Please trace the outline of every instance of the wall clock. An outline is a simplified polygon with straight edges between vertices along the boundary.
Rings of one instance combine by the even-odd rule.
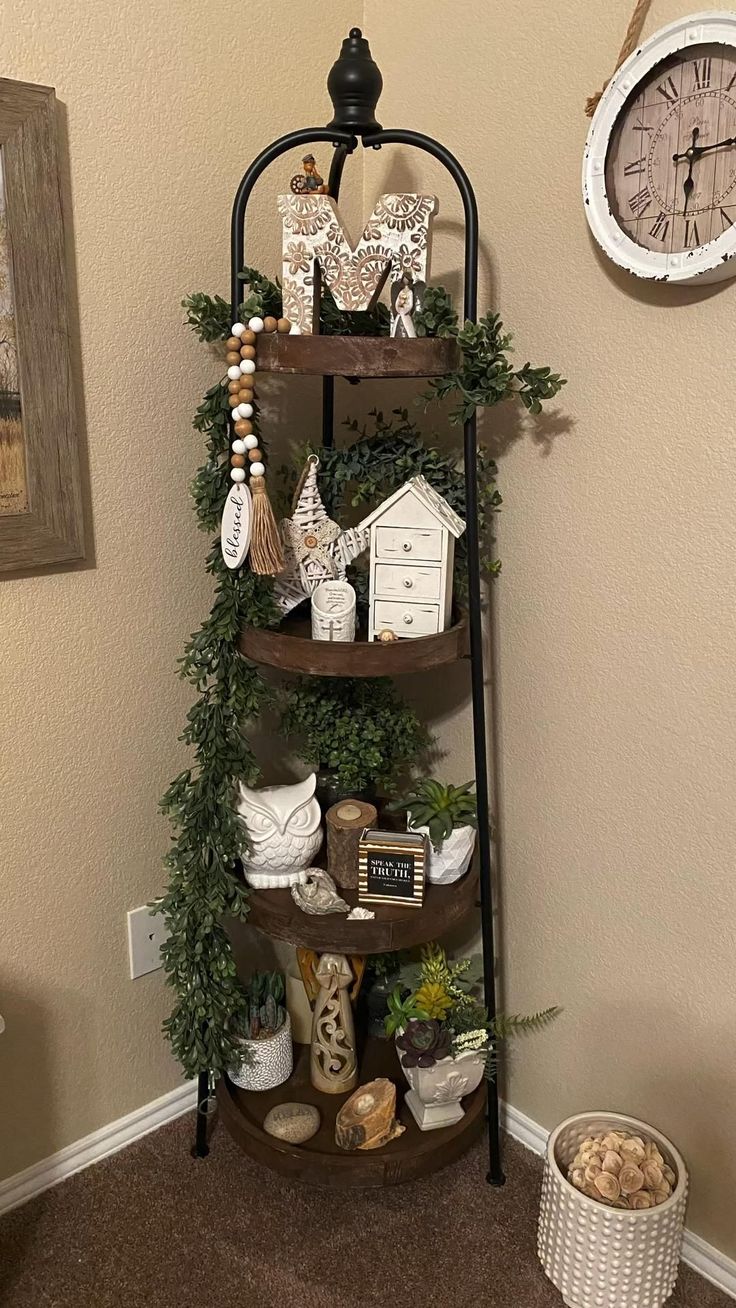
[[[642,278],[682,283],[709,282],[736,275],[736,13],[709,12],[687,17],[662,28],[626,60],[606,88],[594,116],[586,144],[583,168],[583,191],[588,222],[598,244],[617,265]]]

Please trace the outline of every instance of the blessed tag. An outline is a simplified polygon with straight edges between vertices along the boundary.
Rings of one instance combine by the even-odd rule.
[[[250,544],[252,523],[252,499],[250,490],[245,483],[234,483],[231,488],[224,507],[221,524],[221,548],[224,561],[228,568],[234,570],[240,568],[247,556]]]

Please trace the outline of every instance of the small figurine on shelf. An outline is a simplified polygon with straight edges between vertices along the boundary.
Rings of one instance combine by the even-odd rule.
[[[317,171],[315,157],[309,153],[302,158],[303,172],[292,177],[290,183],[290,189],[295,194],[309,194],[313,193],[328,194],[328,187]]]
[[[354,981],[353,972],[345,955],[336,953],[323,953],[314,972],[319,988],[314,1005],[310,1067],[310,1075],[313,1086],[324,1093],[340,1094],[354,1090],[358,1080],[355,1029],[350,994]]]
[[[419,474],[404,484],[358,525],[357,532],[370,534],[370,583],[369,640],[387,640],[385,632],[392,632],[399,638],[414,638],[436,634],[445,630],[449,624],[452,605],[452,579],[455,541],[465,531],[465,523],[445,499]]]
[[[413,315],[420,306],[418,296],[419,288],[425,289],[425,283],[415,283],[409,274],[405,270],[401,278],[393,282],[391,290],[391,305],[393,310],[392,325],[392,336],[399,338],[416,338],[416,331],[413,320]]]
[[[313,773],[303,781],[295,784],[252,789],[240,782],[236,811],[245,828],[247,837],[241,854],[246,882],[256,889],[281,888],[305,882],[308,869],[322,842],[321,811],[315,795],[317,775]]]

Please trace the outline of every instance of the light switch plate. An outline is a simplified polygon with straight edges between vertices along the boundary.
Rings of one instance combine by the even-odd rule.
[[[161,947],[167,937],[163,916],[144,905],[127,913],[130,975],[132,979],[156,970],[161,967]]]

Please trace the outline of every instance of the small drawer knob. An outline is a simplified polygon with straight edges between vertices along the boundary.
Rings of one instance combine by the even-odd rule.
[[[414,622],[413,616],[409,613],[405,613],[403,616],[403,620],[406,625],[410,625]]]
[[[406,589],[411,589],[414,584],[413,580],[409,578],[404,578],[403,584]]]
[[[412,548],[412,543],[409,541],[404,541],[402,547],[405,552],[410,552]]]

